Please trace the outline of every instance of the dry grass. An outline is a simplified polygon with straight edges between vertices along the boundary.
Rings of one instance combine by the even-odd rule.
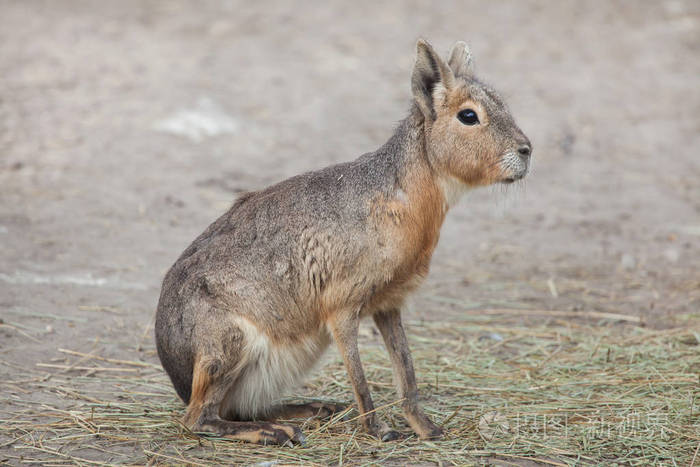
[[[315,465],[342,464],[520,464],[526,461],[555,465],[616,463],[626,465],[700,465],[699,366],[700,317],[686,316],[686,327],[666,330],[648,330],[633,322],[613,323],[614,316],[588,316],[582,320],[563,313],[497,311],[486,313],[474,312],[457,322],[411,322],[407,325],[427,413],[446,428],[444,441],[422,442],[411,436],[398,442],[382,443],[363,434],[356,421],[337,418],[327,422],[305,421],[306,445],[287,448],[257,446],[191,434],[178,421],[184,411],[161,368],[151,363],[108,359],[62,349],[30,372],[17,368],[15,380],[0,382],[4,401],[0,409],[0,463],[58,465],[167,464],[203,465],[272,463]],[[365,367],[380,414],[403,433],[410,433],[395,402],[388,359],[375,334],[366,329],[362,348]],[[299,394],[322,395],[324,400],[347,401],[352,396],[338,355],[332,352],[324,365]]]

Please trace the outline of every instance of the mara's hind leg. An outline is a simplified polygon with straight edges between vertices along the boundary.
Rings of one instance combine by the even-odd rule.
[[[345,410],[347,406],[339,404],[320,402],[311,402],[300,404],[282,404],[272,407],[269,413],[268,420],[285,419],[310,418],[316,418],[326,420]]]
[[[303,436],[299,428],[294,426],[263,421],[235,421],[223,419],[220,414],[222,402],[235,380],[228,379],[219,369],[221,365],[203,363],[201,359],[195,366],[192,385],[192,393],[184,420],[186,427],[195,432],[204,432],[232,439],[261,444],[276,444],[303,443]]]

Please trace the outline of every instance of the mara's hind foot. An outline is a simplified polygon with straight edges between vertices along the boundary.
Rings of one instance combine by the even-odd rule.
[[[270,419],[289,419],[314,418],[322,420],[327,420],[335,415],[344,411],[347,407],[346,405],[322,402],[312,402],[300,404],[282,404],[273,408],[270,413]]]
[[[235,419],[225,419],[220,415],[223,401],[231,386],[224,377],[219,360],[215,359],[200,358],[194,370],[191,395],[183,423],[192,431],[237,440],[266,445],[287,445],[300,444],[304,442],[304,437],[300,429],[296,426],[265,421],[244,421]]]
[[[226,438],[265,445],[284,445],[303,444],[304,440],[304,436],[297,426],[267,422],[231,421],[220,419],[209,419],[211,420],[200,421],[192,427],[192,431],[205,433]]]

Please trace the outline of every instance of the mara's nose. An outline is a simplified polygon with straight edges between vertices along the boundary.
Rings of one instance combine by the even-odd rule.
[[[528,144],[522,144],[518,149],[519,154],[524,160],[528,160],[531,154],[531,146]]]

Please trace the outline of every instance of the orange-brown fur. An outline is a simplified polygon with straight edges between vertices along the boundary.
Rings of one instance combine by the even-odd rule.
[[[208,373],[199,362],[195,367],[192,385],[192,394],[184,420],[186,425],[191,426],[195,424],[201,413],[206,398],[206,394],[209,386],[210,379]]]

